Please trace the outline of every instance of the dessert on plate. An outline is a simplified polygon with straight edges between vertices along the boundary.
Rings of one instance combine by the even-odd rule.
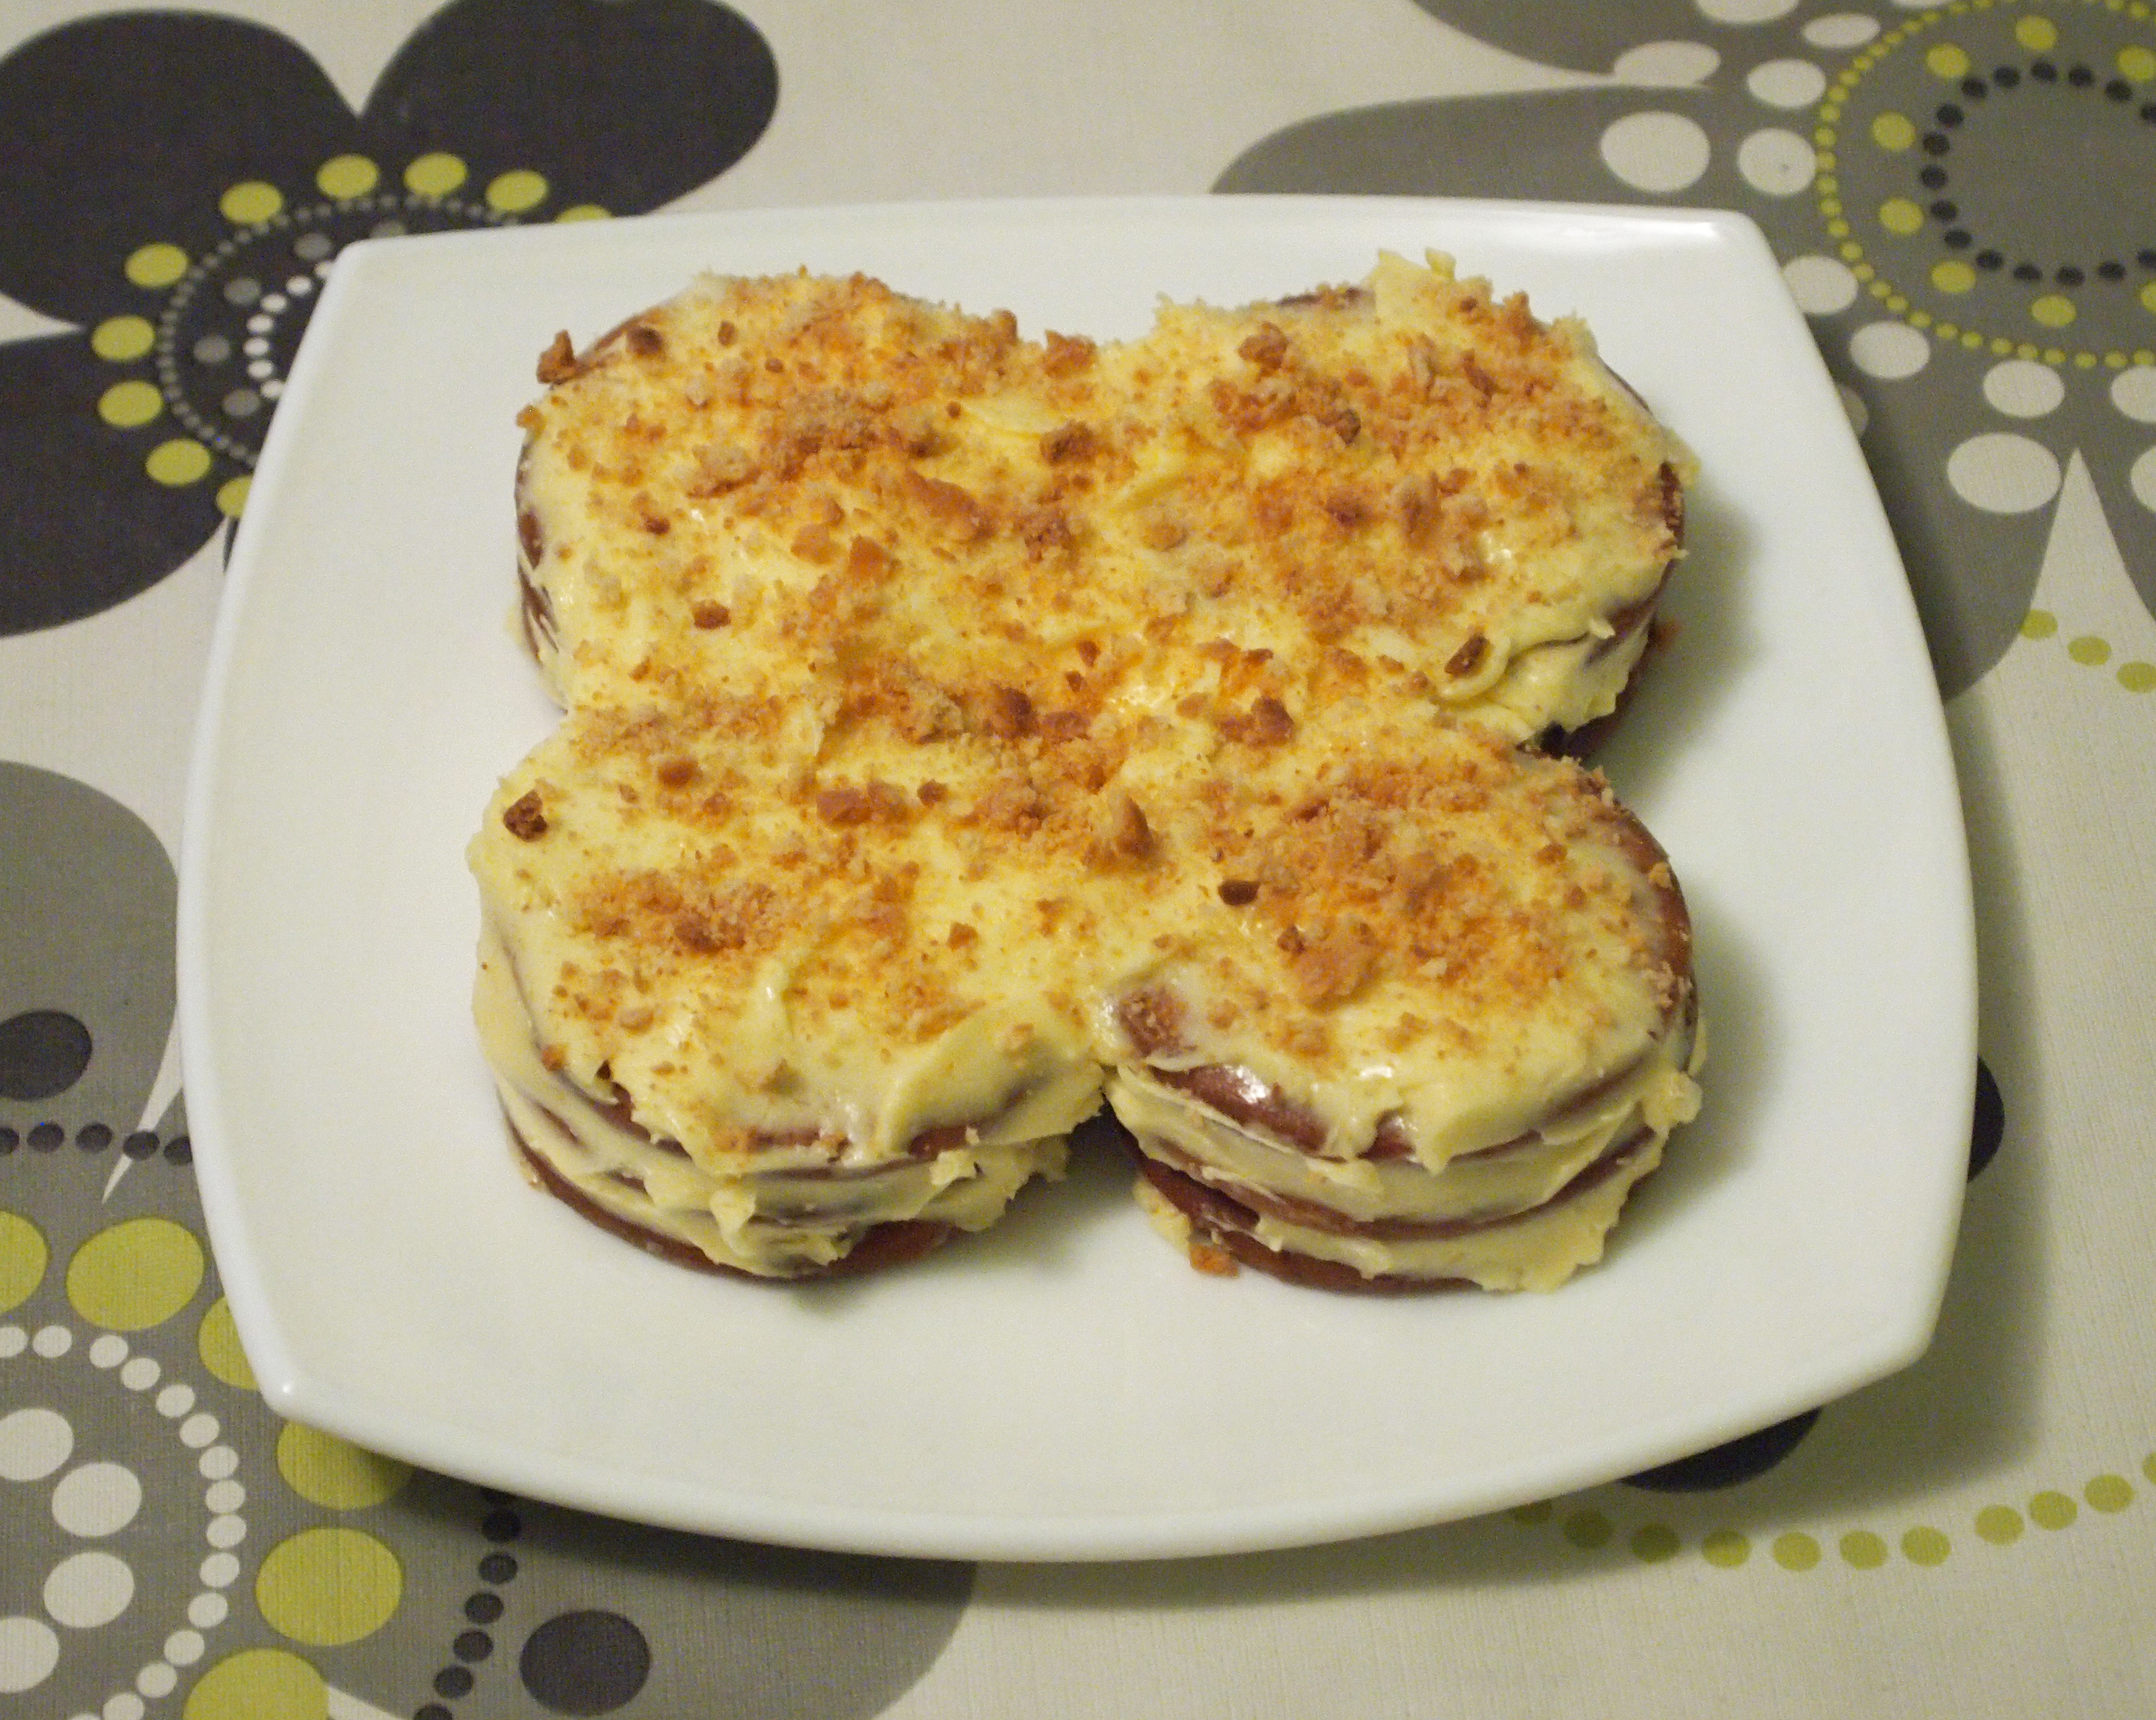
[[[589,1217],[675,1259],[778,1279],[885,1266],[993,1223],[1028,1181],[1059,1173],[1070,1131],[1107,1101],[1130,1132],[1147,1211],[1204,1266],[1240,1260],[1331,1287],[1548,1287],[1596,1256],[1625,1196],[1696,1105],[1699,1038],[1683,900],[1663,854],[1594,773],[1546,751],[1611,718],[1653,632],[1653,610],[1681,547],[1690,458],[1569,322],[1546,326],[1481,283],[1388,256],[1363,284],[1235,310],[1167,305],[1146,336],[1106,344],[920,302],[863,277],[707,278],[578,352],[565,335],[545,354],[516,480],[524,634],[566,717],[500,787],[471,849],[485,919],[476,1006],[483,1043],[531,1176]]]

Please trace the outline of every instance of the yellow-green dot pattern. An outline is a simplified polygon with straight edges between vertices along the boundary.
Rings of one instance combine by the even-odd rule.
[[[168,1219],[151,1216],[124,1220],[91,1236],[74,1253],[66,1271],[68,1301],[82,1317],[109,1331],[139,1331],[163,1322],[186,1305],[201,1286],[208,1261],[203,1246],[190,1230]]]
[[[1923,211],[1912,201],[1904,198],[1892,198],[1881,203],[1878,217],[1881,226],[1892,234],[1906,236],[1920,231],[1924,221]]]
[[[31,1219],[12,1211],[0,1210],[0,1312],[7,1312],[27,1300],[42,1283],[49,1260],[49,1248],[41,1230]]]
[[[1951,1552],[1951,1540],[1943,1532],[1928,1526],[1917,1526],[1906,1531],[1901,1539],[1902,1552],[1912,1563],[1926,1567],[1936,1566],[1944,1562]]]
[[[116,383],[104,392],[98,403],[99,417],[106,424],[119,429],[137,428],[155,420],[163,411],[162,397],[155,385],[138,379]]]
[[[121,316],[107,319],[96,326],[91,335],[92,348],[98,357],[109,362],[125,362],[142,357],[150,352],[155,339],[154,326],[146,319],[136,316]]]
[[[299,1656],[277,1649],[249,1649],[231,1656],[213,1665],[195,1684],[185,1701],[182,1720],[324,1720],[328,1710],[327,1687],[319,1671]]]
[[[446,196],[463,185],[470,171],[465,162],[453,154],[438,151],[423,155],[408,164],[403,177],[407,188],[422,197],[438,198]]]
[[[2020,1538],[2025,1530],[2024,1520],[2018,1511],[2009,1506],[1993,1504],[1977,1512],[1974,1525],[1979,1538],[1993,1545],[2008,1545]]]
[[[1866,1570],[1879,1569],[1887,1561],[1888,1551],[1886,1543],[1877,1534],[1859,1529],[1845,1533],[1839,1541],[1839,1551],[1845,1562],[1854,1569]]]
[[[2117,670],[2116,677],[2123,689],[2131,693],[2141,694],[2156,691],[2156,664],[2136,659],[2123,664]]]
[[[2037,1492],[2029,1502],[2028,1515],[2039,1527],[2049,1530],[2061,1530],[2071,1524],[2077,1516],[2077,1507],[2070,1497],[2055,1490]]]
[[[123,266],[126,278],[136,286],[152,289],[172,285],[185,273],[190,262],[187,254],[178,247],[164,242],[144,245],[130,254]]]
[[[2109,1514],[2126,1510],[2134,1499],[2134,1488],[2125,1477],[2107,1472],[2092,1478],[2083,1488],[2083,1497],[2092,1509]]]
[[[2111,645],[2099,636],[2085,634],[2076,638],[2068,643],[2067,652],[2071,660],[2086,666],[2102,666],[2111,656]]]
[[[295,1423],[288,1423],[280,1434],[275,1454],[280,1475],[296,1494],[312,1503],[336,1511],[355,1511],[381,1504],[400,1492],[409,1480],[413,1471],[403,1461],[372,1453],[337,1436]]]
[[[1921,1522],[1907,1527],[1892,1543],[1869,1529],[1844,1533],[1834,1545],[1844,1565],[1866,1572],[1889,1565],[1897,1552],[1911,1565],[1928,1569],[1946,1564],[1953,1552],[1953,1538],[1947,1530]],[[2056,1532],[2076,1522],[2082,1507],[2072,1495],[2057,1489],[2046,1489],[2030,1496],[2024,1510],[2001,1502],[1976,1509],[1969,1524],[1978,1540],[1997,1548],[2024,1540],[2030,1524]],[[1512,1507],[1505,1514],[1523,1527],[1555,1523],[1563,1538],[1585,1553],[1602,1549],[1622,1533],[1621,1526],[1596,1507],[1543,1500]],[[1677,1558],[1686,1544],[1681,1533],[1666,1522],[1648,1521],[1625,1533],[1622,1543],[1638,1563],[1659,1565]],[[2081,1499],[2094,1512],[2115,1516],[2134,1508],[2141,1498],[2138,1484],[2124,1474],[2106,1471],[2092,1476],[2080,1488]],[[1774,1564],[1791,1573],[1810,1573],[1825,1563],[1826,1550],[1811,1533],[1787,1529],[1763,1544]],[[1750,1536],[1727,1527],[1708,1533],[1699,1542],[1699,1555],[1710,1565],[1727,1570],[1746,1566],[1754,1548]],[[300,1484],[281,1444],[279,1464],[303,1497],[321,1492]],[[2138,1464],[2140,1475],[2156,1487],[2156,1450],[2151,1450]],[[364,1458],[355,1448],[345,1447],[352,1457]],[[305,1431],[288,1428],[288,1439]]]
[[[1909,149],[1916,141],[1917,130],[1911,120],[1899,113],[1885,112],[1875,118],[1871,125],[1871,138],[1881,148],[1897,152]]]
[[[284,208],[284,197],[275,186],[262,181],[246,181],[231,186],[220,196],[219,212],[236,225],[252,225],[269,220]]]
[[[2032,640],[2042,640],[2054,636],[2058,631],[2059,623],[2056,615],[2048,611],[2032,608],[2025,616],[2020,629],[2022,637]]]
[[[1647,1524],[1635,1530],[1630,1538],[1629,1546],[1634,1556],[1643,1563],[1655,1563],[1665,1562],[1675,1557],[1681,1548],[1681,1540],[1674,1531],[1663,1524]]]
[[[316,183],[324,195],[341,201],[362,196],[373,190],[381,177],[377,165],[367,157],[354,154],[336,156],[323,164],[316,175]]]
[[[153,480],[168,487],[181,487],[198,482],[208,475],[213,463],[208,450],[192,439],[179,438],[163,442],[152,450],[145,462],[145,470]]]
[[[1772,1544],[1771,1552],[1775,1562],[1784,1569],[1796,1572],[1810,1571],[1819,1564],[1822,1555],[1819,1543],[1811,1535],[1791,1530],[1778,1536]]]
[[[228,1301],[221,1296],[206,1313],[198,1330],[198,1353],[211,1375],[228,1384],[246,1390],[257,1389],[257,1381],[242,1348]]]
[[[503,213],[521,213],[536,207],[547,197],[549,187],[544,177],[533,171],[519,169],[501,174],[490,182],[485,192],[488,206]]]
[[[1709,1563],[1722,1569],[1733,1569],[1743,1564],[1749,1558],[1751,1548],[1748,1538],[1741,1533],[1732,1529],[1712,1531],[1704,1538],[1701,1545],[1702,1555]]]
[[[255,1583],[255,1602],[264,1620],[285,1637],[310,1646],[332,1646],[357,1641],[380,1630],[393,1616],[403,1593],[402,1568],[392,1549],[364,1531],[338,1526],[305,1529],[272,1548],[264,1560]]]

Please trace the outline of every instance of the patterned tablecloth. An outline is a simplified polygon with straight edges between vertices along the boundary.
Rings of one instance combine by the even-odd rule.
[[[2156,1323],[2148,1319],[2156,1055],[2156,14],[2144,0],[1160,0],[1123,8],[986,0],[894,8],[825,0],[231,0],[195,12],[9,0],[0,35],[0,1714],[232,1720],[557,1714],[788,1716],[1815,1713],[2112,1716],[2156,1712]],[[226,546],[313,290],[341,244],[368,231],[900,198],[1215,190],[1466,194],[1736,208],[1766,229],[1859,429],[1909,567],[1956,746],[1978,896],[1982,1045],[1965,1221],[1936,1343],[1917,1366],[1840,1403],[1650,1475],[1468,1522],[1317,1550],[1132,1567],[964,1566],[776,1550],[607,1522],[415,1471],[275,1416],[255,1392],[204,1236],[172,1029],[180,790]]]

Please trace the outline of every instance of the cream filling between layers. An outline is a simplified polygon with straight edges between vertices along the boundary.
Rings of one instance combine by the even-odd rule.
[[[1593,634],[1527,648],[1513,656],[1502,677],[1480,698],[1446,708],[1454,714],[1518,741],[1529,741],[1553,728],[1573,731],[1613,712],[1647,647],[1651,629],[1645,619],[1621,638]]]
[[[1590,1104],[1566,1110],[1512,1146],[1454,1156],[1433,1168],[1414,1159],[1332,1158],[1271,1142],[1220,1116],[1190,1096],[1124,1066],[1111,1075],[1108,1100],[1147,1156],[1236,1198],[1246,1193],[1322,1207],[1348,1224],[1479,1222],[1487,1227],[1451,1236],[1391,1238],[1352,1235],[1281,1218],[1253,1204],[1251,1235],[1272,1250],[1349,1265],[1366,1277],[1466,1278],[1487,1289],[1550,1289],[1600,1256],[1603,1235],[1615,1221],[1630,1188],[1659,1163],[1667,1135],[1697,1114],[1701,1095],[1695,1078],[1705,1056],[1704,1031],[1697,1024],[1664,1036],[1635,1067]],[[1138,1193],[1157,1226],[1187,1245],[1188,1221],[1142,1178]],[[1558,1199],[1571,1182],[1609,1154],[1619,1157],[1609,1172],[1576,1194]]]
[[[1147,1052],[1135,1045],[1118,1018],[1119,1004],[1160,971],[1124,981],[1102,998],[1098,1035],[1106,1058],[1116,1071],[1143,1065],[1178,1072],[1213,1065],[1239,1069],[1293,1105],[1316,1113],[1325,1127],[1324,1142],[1307,1162],[1351,1165],[1362,1160],[1383,1121],[1396,1116],[1422,1165],[1440,1169],[1466,1156],[1546,1129],[1580,1088],[1580,1069],[1609,1069],[1642,1046],[1632,1077],[1639,1100],[1671,1118],[1662,1132],[1694,1114],[1700,1100],[1694,1074],[1705,1042],[1699,1031],[1656,1025],[1666,1008],[1648,981],[1606,983],[1597,1012],[1607,1025],[1584,1037],[1576,1021],[1524,1020],[1502,1054],[1422,1060],[1394,1059],[1317,1077],[1293,1057],[1261,1042],[1213,1032],[1206,1024],[1214,1001],[1201,975],[1185,969],[1173,976],[1194,1045]],[[1368,1047],[1377,1036],[1367,1025],[1399,1009],[1399,993],[1373,989],[1376,1000],[1353,999],[1335,1019],[1344,1036]]]
[[[1107,1096],[1119,1119],[1142,1142],[1163,1141],[1191,1163],[1172,1165],[1235,1194],[1240,1189],[1322,1207],[1353,1225],[1384,1220],[1434,1223],[1510,1216],[1544,1203],[1619,1142],[1643,1129],[1660,1137],[1697,1112],[1698,1088],[1681,1063],[1682,1046],[1666,1042],[1593,1104],[1569,1112],[1510,1143],[1452,1158],[1435,1168],[1413,1158],[1327,1158],[1270,1140],[1214,1112],[1193,1096],[1121,1068],[1111,1076]]]
[[[1034,1175],[1060,1176],[1066,1157],[1065,1132],[1008,1140],[993,1127],[929,1157],[819,1173],[797,1163],[774,1170],[718,1173],[621,1124],[603,1106],[544,1066],[537,1051],[532,1024],[497,933],[490,927],[483,936],[474,999],[475,1019],[506,1113],[527,1148],[592,1204],[637,1229],[694,1247],[716,1263],[763,1276],[798,1276],[843,1259],[866,1230],[877,1225],[917,1219],[975,1231],[993,1225],[1019,1188]]]
[[[1488,1291],[1549,1291],[1558,1287],[1577,1271],[1601,1259],[1606,1239],[1633,1187],[1660,1163],[1664,1142],[1656,1137],[1628,1152],[1611,1172],[1578,1194],[1484,1228],[1448,1237],[1394,1240],[1343,1235],[1258,1214],[1248,1234],[1273,1250],[1346,1265],[1367,1278],[1398,1277],[1433,1281],[1465,1280]],[[1193,1233],[1189,1219],[1142,1177],[1136,1196],[1154,1226],[1178,1246],[1188,1250]]]

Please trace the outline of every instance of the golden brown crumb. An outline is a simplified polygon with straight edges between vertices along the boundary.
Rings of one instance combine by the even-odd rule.
[[[548,826],[540,795],[536,789],[527,792],[511,803],[502,813],[502,824],[512,834],[525,841],[535,841],[546,834]]]
[[[566,330],[557,332],[539,358],[536,369],[537,381],[550,386],[569,380],[578,373],[580,369],[572,341]]]

